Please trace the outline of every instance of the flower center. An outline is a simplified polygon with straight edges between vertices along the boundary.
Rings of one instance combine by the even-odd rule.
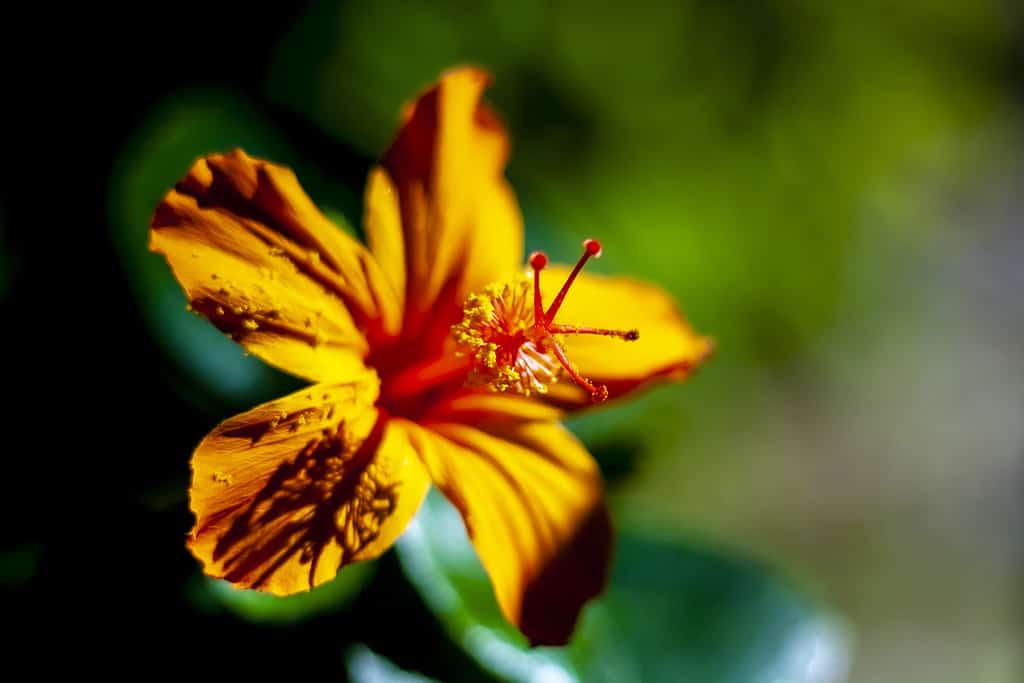
[[[488,286],[480,293],[471,294],[465,302],[462,321],[451,328],[462,353],[472,357],[474,365],[468,383],[480,386],[487,386],[496,391],[512,391],[526,395],[547,392],[549,385],[557,381],[563,372],[589,393],[594,402],[604,401],[609,395],[606,385],[596,385],[581,375],[569,360],[556,335],[602,335],[635,342],[639,337],[639,330],[618,330],[558,324],[555,318],[571,286],[589,258],[601,256],[601,245],[595,240],[589,239],[584,242],[584,253],[545,312],[540,289],[540,275],[549,260],[543,252],[534,252],[528,260],[532,269],[532,303],[529,280],[525,279],[515,283]]]

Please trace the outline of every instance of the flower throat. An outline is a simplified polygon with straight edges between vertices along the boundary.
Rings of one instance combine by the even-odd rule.
[[[532,298],[528,279],[510,284],[487,286],[482,293],[471,294],[465,302],[462,321],[451,328],[463,354],[473,357],[473,367],[468,383],[479,386],[487,386],[496,391],[512,391],[526,395],[547,392],[549,385],[557,381],[564,371],[577,384],[587,391],[594,402],[605,401],[608,396],[607,386],[594,384],[580,374],[570,361],[555,335],[601,335],[633,342],[639,338],[639,330],[619,330],[578,326],[556,323],[555,318],[576,278],[588,260],[601,255],[601,246],[596,240],[588,239],[583,243],[584,251],[576,265],[545,312],[540,287],[541,272],[549,262],[544,252],[534,252],[528,260],[532,270]]]

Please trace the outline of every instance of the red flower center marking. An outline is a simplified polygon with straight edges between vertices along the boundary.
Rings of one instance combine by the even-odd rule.
[[[570,361],[555,335],[599,335],[634,341],[639,338],[639,330],[619,330],[579,326],[555,323],[555,319],[573,283],[588,260],[601,255],[601,246],[596,240],[588,239],[583,243],[584,253],[545,312],[540,287],[541,272],[549,262],[544,252],[534,252],[528,260],[533,271],[532,312],[529,302],[529,284],[526,280],[513,284],[487,286],[482,293],[470,295],[465,303],[462,321],[453,327],[453,332],[464,353],[472,356],[474,363],[469,383],[488,386],[496,391],[513,391],[527,395],[547,392],[549,385],[557,381],[563,371],[588,392],[594,402],[604,401],[609,396],[606,385],[596,385],[581,375]]]

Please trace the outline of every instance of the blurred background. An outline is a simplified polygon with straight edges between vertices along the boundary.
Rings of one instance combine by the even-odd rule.
[[[958,682],[1015,683],[1024,679],[1024,73],[1023,14],[1010,0],[663,2],[430,2],[414,0],[318,0],[277,6],[185,4],[4,20],[5,159],[0,197],[0,299],[6,379],[0,580],[11,653],[39,668],[71,664],[83,671],[271,678],[316,673],[350,681],[678,681],[716,683]],[[395,551],[307,595],[279,601],[202,578],[185,547],[190,450],[218,421],[296,387],[191,315],[164,261],[146,251],[148,215],[199,154],[236,148],[294,167],[308,192],[343,228],[359,232],[364,175],[396,130],[399,107],[447,67],[466,61],[486,66],[497,78],[489,97],[510,128],[514,152],[508,171],[527,218],[527,247],[573,261],[582,237],[600,236],[606,253],[594,270],[639,276],[670,289],[697,329],[716,338],[718,353],[692,380],[569,421],[603,466],[621,539],[607,597],[589,608],[570,648],[531,650],[502,621],[460,524],[442,500],[433,496]]]

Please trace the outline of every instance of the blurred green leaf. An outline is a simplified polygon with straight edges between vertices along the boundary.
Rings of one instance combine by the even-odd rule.
[[[572,0],[552,8],[542,2],[432,2],[425,0],[318,0],[298,19],[278,46],[265,86],[269,98],[313,120],[321,129],[375,156],[385,149],[396,127],[400,108],[444,69],[463,62],[485,65],[497,78],[489,96],[508,123],[514,143],[509,173],[527,211],[529,248],[547,248],[564,260],[563,247],[594,231],[606,245],[606,258],[592,268],[650,279],[671,289],[697,326],[722,341],[719,362],[778,367],[788,362],[833,323],[866,207],[879,187],[912,169],[950,167],[950,146],[996,103],[996,89],[971,71],[986,64],[1007,33],[995,3],[956,0],[942,5],[915,1],[881,11],[875,3],[718,3],[690,0],[670,5],[654,0],[601,4]],[[916,232],[921,222],[907,221],[891,227]]]
[[[254,394],[271,394],[277,373],[258,359],[244,356],[242,349],[202,319],[185,311],[186,299],[163,258],[148,251],[148,222],[158,202],[202,155],[242,147],[252,154],[281,158],[288,150],[277,140],[273,130],[241,97],[214,91],[185,92],[157,106],[124,149],[110,178],[111,239],[118,250],[142,315],[157,342],[186,373],[192,383],[206,394],[235,406],[247,403]]]
[[[332,580],[310,591],[282,597],[252,590],[243,590],[235,588],[225,581],[198,575],[187,585],[186,590],[191,601],[202,610],[213,613],[227,611],[247,621],[257,623],[285,624],[301,622],[318,615],[337,611],[349,603],[373,575],[374,567],[369,561],[348,565]]]
[[[13,275],[13,270],[14,264],[8,252],[9,247],[5,233],[4,207],[0,203],[0,297],[2,297]]]
[[[156,107],[124,149],[111,176],[110,195],[111,232],[144,319],[158,342],[186,373],[192,383],[204,393],[236,407],[286,392],[294,383],[258,359],[245,356],[242,349],[202,319],[185,311],[186,300],[163,258],[148,251],[148,222],[158,202],[202,155],[242,148],[252,155],[296,168],[305,187],[317,187],[321,208],[343,229],[349,229],[344,218],[331,205],[351,205],[350,193],[339,185],[322,181],[283,140],[275,125],[240,96],[220,91],[196,91],[179,94]]]
[[[566,648],[528,648],[523,637],[504,621],[494,599],[492,589],[454,509],[433,492],[398,545],[400,560],[413,584],[466,651],[500,679],[516,682],[539,681],[707,683],[835,683],[844,680],[848,664],[848,642],[838,622],[794,588],[761,567],[703,549],[668,545],[628,535],[620,536],[611,584],[604,598],[587,607],[573,640]]]
[[[9,550],[0,552],[0,588],[10,589],[19,587],[30,581],[36,572],[42,552],[42,546],[37,543],[31,543]]]
[[[350,680],[354,683],[435,683],[434,680],[419,674],[406,671],[401,669],[385,658],[375,653],[364,645],[356,645],[349,649],[346,655],[346,663]]]

